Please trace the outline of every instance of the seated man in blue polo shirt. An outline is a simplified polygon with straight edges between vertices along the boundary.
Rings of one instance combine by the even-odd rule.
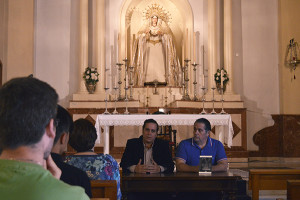
[[[220,141],[210,138],[209,135],[211,128],[210,122],[204,118],[200,118],[195,121],[194,126],[194,132],[193,130],[194,137],[192,138],[181,141],[177,149],[176,156],[176,171],[187,172],[199,172],[199,167],[200,155],[212,155],[212,171],[227,171],[228,163],[225,151],[223,145]]]

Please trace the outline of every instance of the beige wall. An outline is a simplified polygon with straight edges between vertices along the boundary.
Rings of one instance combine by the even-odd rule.
[[[284,65],[284,60],[286,49],[290,39],[294,38],[300,44],[300,24],[299,26],[300,18],[299,10],[300,6],[300,0],[279,0],[279,39],[280,45],[279,50],[280,60],[279,64],[280,76],[280,114],[300,114],[300,68],[296,69],[295,73],[296,79],[293,79],[294,71],[288,67]]]
[[[33,73],[33,57],[34,53],[33,49],[34,37],[34,0],[1,0],[2,10],[4,9],[6,12],[5,14],[1,14],[4,20],[0,27],[3,27],[2,33],[4,38],[1,42],[1,48],[5,49],[5,52],[2,52],[4,69],[3,80],[5,81],[14,77],[22,76],[26,76]]]

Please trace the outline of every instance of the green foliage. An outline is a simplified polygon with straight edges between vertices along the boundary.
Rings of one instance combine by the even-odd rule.
[[[223,85],[225,86],[229,80],[227,72],[224,68],[220,68],[222,69],[217,69],[217,71],[214,75],[214,79],[216,83],[217,84],[221,84],[221,76],[223,70],[223,75],[222,79],[223,81]]]
[[[99,80],[98,78],[99,74],[97,71],[97,68],[87,67],[84,72],[83,75],[83,79],[85,80],[86,84],[91,84],[95,85]]]

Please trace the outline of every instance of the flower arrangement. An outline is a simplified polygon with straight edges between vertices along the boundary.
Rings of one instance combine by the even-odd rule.
[[[84,79],[86,84],[89,85],[89,84],[96,85],[96,83],[100,80],[98,79],[99,73],[97,72],[97,68],[87,67],[84,72],[83,75],[83,79]]]
[[[221,75],[222,77],[223,83],[223,87],[225,88],[227,83],[229,80],[227,73],[227,71],[223,68],[219,69],[217,69],[217,71],[214,75],[214,79],[216,83],[216,85],[221,85]],[[222,75],[223,73],[223,77]]]

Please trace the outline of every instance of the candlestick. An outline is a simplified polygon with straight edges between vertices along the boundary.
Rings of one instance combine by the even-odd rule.
[[[205,107],[204,109],[205,95],[205,89],[207,88],[203,87],[201,88],[203,92],[202,99],[202,112],[199,114],[206,114]]]
[[[117,97],[117,93],[118,87],[117,89],[116,84],[114,88],[113,88],[115,91],[115,101],[114,106],[115,108],[112,114],[118,114],[117,110],[116,109],[116,104],[118,99]]]
[[[118,100],[122,100],[123,99],[121,95],[121,88],[122,82],[121,75],[122,65],[124,64],[120,63],[116,63],[116,64],[118,68],[117,71],[118,69],[118,76],[119,78],[118,82],[119,86],[118,87],[119,93]]]
[[[222,100],[221,98],[222,104],[222,109],[220,113],[221,114],[227,114],[224,110],[223,104],[224,102],[223,94],[224,92],[224,88],[223,87],[221,88],[222,92],[222,98],[221,96]]]
[[[110,114],[107,109],[107,104],[108,98],[107,100],[107,95],[109,88],[105,87],[104,90],[105,88],[105,108],[106,106],[105,111],[103,114]]]
[[[147,86],[147,98],[149,95],[149,86]]]
[[[124,113],[125,114],[129,114],[128,107],[128,101],[127,92],[128,88],[125,88],[125,99],[126,105],[126,109]]]
[[[183,88],[183,95],[182,100],[186,100],[187,101],[191,100],[188,93],[188,84],[189,80],[188,71],[188,63],[191,61],[188,59],[183,60],[185,61],[185,66],[183,68],[183,81],[184,79]]]
[[[194,89],[194,96],[193,101],[198,101],[197,94],[197,84],[196,75],[197,65],[199,65],[194,62],[192,65],[193,65],[194,77],[194,83],[193,81]]]
[[[130,73],[129,80],[130,92],[130,96],[129,100],[133,100],[133,71],[134,67],[132,66],[130,66],[129,69]]]
[[[214,109],[214,105],[215,101],[214,96],[214,90],[217,88],[214,87],[212,88],[211,88],[213,92],[213,99],[212,100],[213,104],[213,108],[211,114],[216,114],[215,110]]]

